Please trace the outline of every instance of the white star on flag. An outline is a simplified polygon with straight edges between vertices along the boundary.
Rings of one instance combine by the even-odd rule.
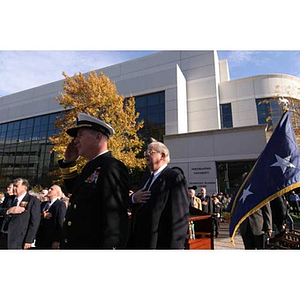
[[[243,191],[243,192],[242,196],[240,200],[243,204],[244,203],[246,199],[249,195],[254,194],[250,191],[251,183],[246,190],[245,188]]]
[[[296,168],[295,165],[294,165],[290,162],[291,156],[291,155],[288,156],[284,158],[282,158],[276,154],[275,155],[277,162],[271,165],[271,167],[274,166],[279,166],[281,169],[283,173],[284,174],[287,168]]]

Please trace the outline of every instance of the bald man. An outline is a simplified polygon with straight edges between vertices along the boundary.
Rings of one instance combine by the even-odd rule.
[[[54,185],[49,188],[47,196],[50,200],[42,202],[41,207],[41,220],[38,232],[36,238],[36,247],[39,249],[59,249],[61,240],[63,235],[63,225],[64,219],[66,212],[66,206],[64,202],[59,199],[62,193],[60,186]]]

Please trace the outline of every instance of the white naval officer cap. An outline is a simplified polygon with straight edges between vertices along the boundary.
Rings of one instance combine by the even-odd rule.
[[[77,117],[76,126],[73,127],[67,130],[67,134],[73,137],[76,137],[77,135],[78,130],[82,128],[89,128],[100,132],[108,137],[111,137],[115,132],[113,128],[109,125],[100,119],[86,114],[84,113],[79,113]]]

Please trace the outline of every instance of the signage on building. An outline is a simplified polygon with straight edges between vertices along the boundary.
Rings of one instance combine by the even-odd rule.
[[[207,161],[209,162],[199,162],[189,163],[188,172],[189,187],[190,186],[197,186],[197,193],[200,192],[200,188],[202,187],[206,188],[207,192],[207,194],[212,194],[213,192],[217,192],[217,178],[216,167],[215,162]]]

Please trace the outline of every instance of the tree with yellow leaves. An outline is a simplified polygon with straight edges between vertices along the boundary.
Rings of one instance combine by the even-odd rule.
[[[126,99],[121,95],[118,94],[115,84],[111,82],[109,78],[102,73],[97,74],[95,71],[88,73],[87,77],[80,73],[70,77],[64,72],[63,73],[65,80],[63,85],[64,93],[61,93],[56,99],[65,110],[62,116],[56,118],[55,127],[61,131],[57,134],[53,135],[49,140],[54,143],[53,151],[55,151],[58,159],[63,158],[66,147],[72,139],[66,132],[67,129],[73,126],[76,121],[76,116],[81,112],[97,117],[108,123],[114,128],[115,132],[114,136],[109,139],[109,147],[114,157],[122,161],[131,171],[134,169],[141,169],[145,167],[145,162],[143,158],[136,158],[142,149],[144,142],[140,140],[137,134],[138,130],[143,127],[143,122],[136,122],[139,115],[135,110],[135,101],[133,97]],[[78,159],[77,165],[81,168],[85,165],[86,161],[83,157]]]
[[[291,117],[291,119],[293,127],[298,144],[299,147],[300,145],[300,87],[299,85],[295,85],[283,86],[278,85],[277,84],[274,98],[279,100],[279,104],[281,102],[282,107],[286,105],[288,109],[292,112]],[[286,104],[283,100],[287,100]]]

